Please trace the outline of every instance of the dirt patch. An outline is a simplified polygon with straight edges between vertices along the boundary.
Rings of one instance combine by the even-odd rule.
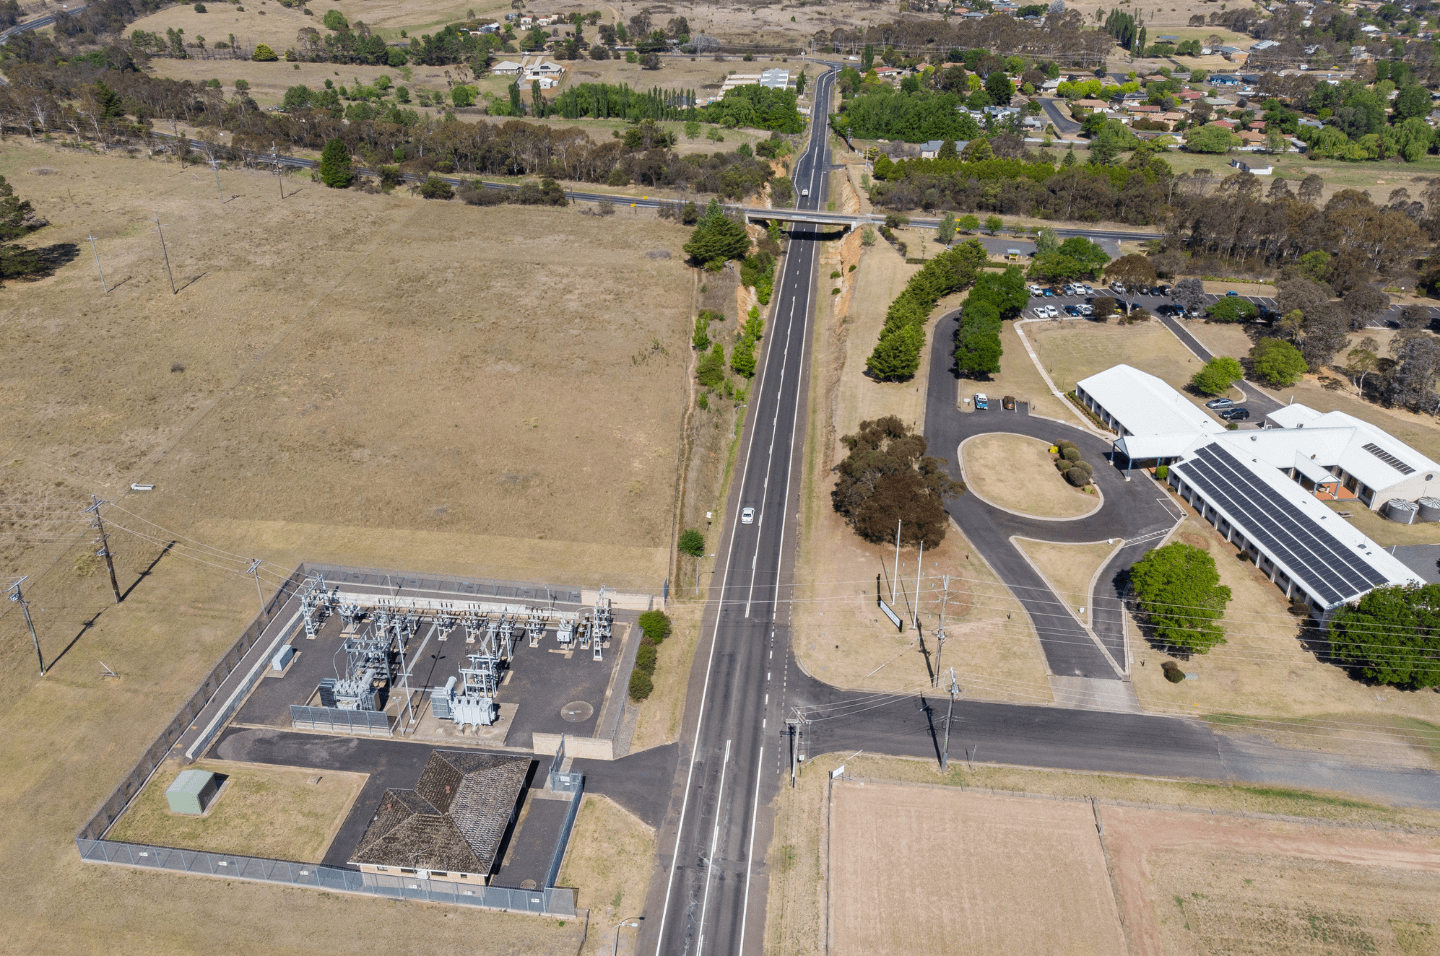
[[[1048,443],[1042,440],[1011,433],[990,433],[968,439],[961,446],[963,479],[971,490],[988,503],[1026,515],[1048,518],[1078,518],[1095,511],[1101,503],[1098,493],[1072,487],[1055,467]]]
[[[835,784],[830,819],[830,952],[837,954],[882,954],[924,951],[1004,954],[1026,952],[1116,953],[1124,949],[1121,929],[1091,808],[1087,804],[1043,801],[969,793],[948,789],[840,782]],[[946,873],[945,880],[924,880],[926,873]]]
[[[107,836],[113,840],[312,863],[321,862],[330,842],[365,783],[366,775],[328,771],[318,775],[312,770],[244,766],[218,761],[202,761],[193,765],[196,769],[213,771],[228,778],[222,791],[204,817],[171,813],[164,792],[183,768],[171,763],[159,770]]]
[[[1011,540],[1039,570],[1059,596],[1084,622],[1090,623],[1092,602],[1091,583],[1096,575],[1123,543],[1105,541],[1081,544],[1065,544],[1017,537]]]
[[[1121,891],[1129,936],[1137,954],[1288,953],[1432,953],[1438,941],[1432,903],[1440,893],[1440,840],[1431,837],[1264,822],[1107,806],[1100,809],[1108,851]]]

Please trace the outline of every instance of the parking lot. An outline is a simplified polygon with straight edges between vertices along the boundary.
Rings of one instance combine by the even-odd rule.
[[[1213,304],[1223,298],[1236,297],[1254,304],[1264,317],[1279,311],[1275,297],[1244,295],[1204,294],[1202,307],[1188,316],[1174,298],[1167,294],[1136,294],[1130,291],[1119,293],[1105,283],[1086,283],[1082,292],[1066,291],[1066,286],[1047,287],[1030,285],[1031,298],[1023,313],[1025,318],[1046,319],[1088,318],[1092,315],[1084,310],[1087,306],[1093,308],[1094,299],[1106,298],[1115,299],[1121,308],[1139,306],[1156,315],[1165,315],[1161,308],[1176,310],[1168,313],[1174,317],[1198,318]],[[1370,327],[1381,328],[1397,324],[1401,306],[1393,305],[1378,319],[1370,323]],[[1440,308],[1426,307],[1433,325],[1440,320]],[[1169,285],[1161,284],[1157,288],[1170,289]],[[1049,314],[1053,307],[1055,314]]]
[[[1096,299],[1114,299],[1120,308],[1142,307],[1152,314],[1182,316],[1185,310],[1169,294],[1170,287],[1167,283],[1150,288],[1166,290],[1159,294],[1149,290],[1138,294],[1128,289],[1122,293],[1107,285],[1088,283],[1072,286],[1061,286],[1052,288],[1036,285],[1029,286],[1030,300],[1024,312],[1025,317],[1040,319],[1088,318],[1093,316],[1093,304]],[[1263,314],[1275,312],[1276,300],[1272,297],[1246,296],[1237,296],[1255,305]],[[1192,312],[1190,317],[1197,317],[1217,301],[1228,296],[1206,293],[1202,307]]]

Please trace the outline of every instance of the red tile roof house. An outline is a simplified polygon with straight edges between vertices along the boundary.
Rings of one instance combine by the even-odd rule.
[[[1188,102],[1204,99],[1206,96],[1205,92],[1194,90],[1181,90],[1177,95],[1177,97]]]
[[[1132,113],[1153,113],[1158,114],[1164,111],[1159,105],[1128,103],[1123,106],[1125,110]]]
[[[1249,129],[1263,132],[1266,128],[1266,121],[1256,121],[1249,124]]]
[[[1236,125],[1234,121],[1225,119],[1215,121],[1212,125],[1219,126],[1233,131]]]

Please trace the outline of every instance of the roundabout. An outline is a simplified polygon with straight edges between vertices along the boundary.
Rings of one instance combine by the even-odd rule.
[[[1054,465],[1049,440],[1010,432],[994,431],[970,436],[960,443],[957,456],[968,491],[992,507],[1026,518],[1048,521],[1066,521],[1087,517],[1103,508],[1104,498],[1096,484],[1083,489],[1071,485]]]

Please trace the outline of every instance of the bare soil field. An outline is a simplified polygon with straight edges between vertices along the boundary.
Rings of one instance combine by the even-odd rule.
[[[1433,903],[1440,893],[1440,838],[1333,828],[1106,806],[1099,810],[1113,870],[1120,886],[1132,950],[1138,954],[1289,953],[1433,953],[1440,944]]]
[[[380,922],[372,900],[80,864],[72,836],[256,612],[256,582],[243,575],[250,555],[264,558],[260,580],[267,591],[300,558],[464,575],[657,590],[669,567],[677,438],[684,409],[694,280],[679,258],[686,231],[645,214],[598,219],[564,209],[477,208],[333,189],[292,178],[281,202],[273,176],[221,172],[230,202],[216,201],[213,178],[166,162],[71,152],[10,141],[0,156],[0,172],[53,224],[31,238],[59,262],[53,277],[9,285],[0,294],[0,320],[12,345],[0,358],[6,403],[0,421],[0,498],[9,513],[0,558],[8,572],[31,574],[26,586],[50,674],[41,681],[19,610],[7,602],[0,620],[0,806],[8,824],[0,834],[0,951],[22,951],[42,937],[53,951],[307,953],[359,923],[377,924],[352,944],[358,953],[404,950],[422,933],[437,951],[457,950],[483,935],[498,952],[575,951],[583,927],[525,917],[391,905]],[[124,602],[116,607],[78,511],[91,491],[113,501],[106,511]],[[179,294],[172,293],[151,218],[160,216]],[[112,292],[102,292],[85,236],[94,235]],[[148,495],[126,491],[134,480],[156,484]],[[102,680],[101,660],[120,676]]]
[[[830,816],[828,927],[833,954],[897,954],[923,951],[992,954],[1055,952],[1098,955],[1121,952],[1125,944],[1091,808],[1085,803],[1045,801],[970,793],[952,789],[836,782]]]
[[[165,793],[182,768],[175,762],[159,770],[109,833],[109,838],[122,841],[312,863],[321,863],[330,843],[364,785],[367,776],[360,774],[239,765],[223,761],[199,761],[191,767],[224,775],[228,779],[206,815],[198,817],[170,812]]]
[[[1017,513],[1044,518],[1067,519],[1081,517],[1096,510],[1102,504],[1098,493],[1077,488],[1067,483],[1053,463],[1048,442],[1026,436],[1004,433],[992,433],[967,439],[960,447],[963,478],[970,490],[988,503]]]
[[[576,887],[576,905],[590,910],[590,925],[583,953],[611,954],[613,925],[631,916],[643,913],[646,895],[656,856],[656,836],[655,831],[607,797],[596,794],[585,794],[559,876],[559,885]],[[619,931],[624,940],[633,944],[635,929],[623,928]],[[632,951],[622,945],[621,952]]]
[[[916,571],[923,570],[919,607],[923,642],[911,627],[899,635],[875,606],[875,576],[881,573],[888,600],[894,552],[859,539],[831,507],[829,472],[845,453],[839,439],[864,421],[891,414],[918,425],[923,421],[927,355],[921,355],[921,374],[911,383],[878,383],[863,375],[864,361],[872,350],[888,305],[917,267],[906,264],[886,242],[863,248],[852,236],[853,250],[836,248],[826,253],[822,273],[833,267],[842,273],[836,307],[821,304],[813,345],[802,521],[792,617],[799,661],[813,676],[838,686],[884,690],[910,690],[929,685],[938,650],[933,636],[944,603],[947,645],[939,665],[962,662],[967,695],[993,699],[1032,699],[1037,691],[1050,700],[1043,659],[1023,610],[953,524],[941,548],[925,553],[923,569],[917,569],[917,554],[906,550],[900,559],[897,613],[906,616],[914,609]],[[954,449],[931,449],[930,454],[953,459]],[[941,575],[952,575],[947,595]],[[936,316],[954,306],[942,302]],[[854,274],[847,266],[859,256]]]
[[[1038,569],[1063,601],[1086,623],[1090,623],[1092,598],[1091,585],[1096,574],[1124,543],[1103,541],[1081,544],[1069,544],[1015,537],[1010,539]]]
[[[1162,663],[1172,658],[1152,645],[1132,618],[1132,634],[1143,635],[1131,643],[1135,659],[1132,670],[1134,690],[1145,709],[1169,712],[1283,718],[1284,725],[1231,719],[1217,723],[1218,728],[1262,734],[1287,747],[1322,749],[1399,765],[1430,766],[1436,762],[1432,729],[1407,723],[1416,720],[1440,725],[1440,693],[1365,686],[1305,646],[1297,620],[1288,613],[1283,594],[1188,506],[1170,496],[1189,516],[1172,540],[1206,549],[1215,559],[1222,583],[1233,592],[1223,620],[1227,643],[1177,664],[1198,678],[1171,685],[1162,674]]]

